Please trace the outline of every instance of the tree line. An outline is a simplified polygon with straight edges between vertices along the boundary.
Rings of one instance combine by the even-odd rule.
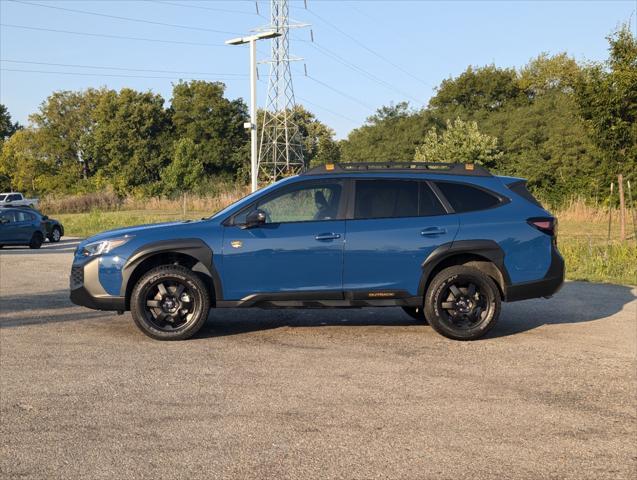
[[[637,40],[626,23],[608,37],[609,55],[605,62],[579,63],[564,53],[554,55],[540,54],[519,70],[494,66],[470,67],[456,77],[443,80],[425,108],[413,109],[406,102],[381,107],[343,141],[335,141],[333,130],[300,105],[292,113],[300,129],[308,166],[333,161],[453,161],[482,163],[498,173],[529,178],[529,184],[542,198],[557,202],[574,195],[602,199],[613,178],[619,173],[634,183],[637,166]],[[171,195],[186,191],[213,193],[218,182],[246,182],[249,169],[249,136],[242,126],[249,118],[244,100],[225,98],[225,85],[219,82],[182,81],[174,85],[168,107],[161,95],[124,88],[118,92],[107,88],[55,92],[44,101],[25,129],[12,122],[6,108],[0,105],[0,190],[12,188],[31,193],[80,193],[110,189],[121,195]]]

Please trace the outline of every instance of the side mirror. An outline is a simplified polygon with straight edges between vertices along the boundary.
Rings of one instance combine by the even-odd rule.
[[[42,220],[47,221],[45,220],[49,220],[49,217],[47,215],[43,215],[42,218]]]
[[[262,210],[257,209],[249,213],[246,217],[246,222],[244,228],[251,228],[259,226],[266,223],[266,213]]]
[[[0,224],[7,224],[9,223],[9,219],[5,218],[0,218]]]

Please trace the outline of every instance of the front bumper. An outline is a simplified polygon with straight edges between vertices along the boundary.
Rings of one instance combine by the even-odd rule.
[[[74,262],[71,270],[70,281],[70,299],[74,304],[98,310],[117,311],[124,311],[126,307],[125,297],[109,295],[104,289],[99,281],[99,257],[97,258],[90,258],[86,261],[79,261]]]
[[[563,284],[565,275],[565,263],[561,255],[554,244],[551,249],[551,263],[545,277],[540,280],[512,285],[506,286],[505,299],[508,302],[544,297],[550,297],[559,291]]]

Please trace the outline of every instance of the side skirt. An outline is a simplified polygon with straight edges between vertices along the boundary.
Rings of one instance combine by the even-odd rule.
[[[378,307],[388,307],[403,306],[416,307],[422,305],[422,298],[412,296],[406,291],[391,291],[375,292],[361,291],[337,292],[283,292],[254,294],[237,301],[216,301],[216,308],[345,308]]]

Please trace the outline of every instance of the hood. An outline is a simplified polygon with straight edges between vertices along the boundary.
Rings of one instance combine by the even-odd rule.
[[[110,230],[97,234],[86,239],[80,243],[80,247],[91,242],[125,236],[136,236],[139,234],[144,234],[153,231],[165,230],[171,228],[178,228],[184,225],[191,225],[198,222],[194,222],[190,220],[184,221],[159,223],[140,225]]]

